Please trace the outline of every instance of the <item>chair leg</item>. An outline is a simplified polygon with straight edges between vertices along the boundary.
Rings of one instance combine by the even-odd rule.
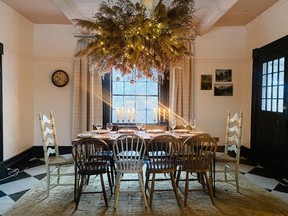
[[[180,179],[181,172],[182,170],[180,165],[177,173],[176,184],[177,188],[178,187]]]
[[[146,171],[146,175],[145,184],[145,193],[148,188],[149,182],[150,172]]]
[[[145,190],[144,186],[143,177],[142,173],[138,173],[139,183],[141,187],[141,190],[145,206],[146,208],[147,206],[147,202]]]
[[[107,209],[108,207],[108,202],[106,192],[103,178],[103,174],[100,174],[101,184],[103,194],[106,207]]]
[[[60,166],[57,166],[57,184],[60,184]]]
[[[80,178],[80,186],[78,186],[78,190],[76,200],[75,210],[77,210],[80,200],[81,194],[82,194],[82,190],[84,185],[84,181],[85,177],[81,175]]]
[[[49,197],[50,189],[50,184],[51,178],[50,173],[50,169],[48,169],[47,172],[47,187],[46,196]]]
[[[112,182],[113,187],[114,185],[114,177],[115,165],[113,157],[111,157],[110,160],[110,166],[111,172]],[[115,174],[116,176],[116,173]]]
[[[107,167],[107,176],[109,184],[110,192],[111,190],[111,196],[113,193],[113,191],[111,179],[109,171],[109,167]]]
[[[214,205],[214,201],[213,196],[211,185],[206,172],[202,173],[202,175],[204,175],[206,182],[209,195],[211,199],[213,205]]]
[[[116,178],[116,182],[115,195],[115,199],[114,208],[115,210],[118,206],[118,202],[120,190],[121,173],[117,173]]]
[[[180,207],[181,207],[180,201],[179,198],[178,189],[176,185],[175,179],[173,173],[170,173],[171,181],[173,188],[176,199],[177,202]]]
[[[184,201],[184,207],[188,206],[187,205],[188,196],[189,186],[189,172],[186,172],[185,185]]]
[[[239,166],[237,163],[235,166],[235,174],[236,188],[238,194],[239,192]]]
[[[152,178],[151,188],[150,193],[150,203],[149,205],[151,208],[153,199],[154,193],[155,179],[155,175],[157,174],[153,173]]]

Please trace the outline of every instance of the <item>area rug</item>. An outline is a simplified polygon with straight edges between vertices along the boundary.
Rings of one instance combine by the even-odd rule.
[[[121,192],[120,195],[118,208],[114,211],[114,195],[111,195],[106,184],[109,206],[107,210],[102,194],[83,194],[79,203],[78,210],[74,211],[75,205],[73,198],[73,186],[59,186],[52,189],[48,198],[46,196],[46,180],[45,178],[37,185],[20,198],[16,203],[3,214],[3,216],[50,216],[74,215],[78,216],[103,215],[198,215],[216,215],[269,216],[288,215],[288,204],[274,196],[264,189],[257,186],[248,181],[244,176],[240,176],[240,193],[237,193],[234,185],[219,182],[216,185],[216,196],[214,199],[215,205],[212,204],[209,195],[202,191],[190,191],[187,208],[183,206],[184,199],[184,195],[179,191],[180,198],[182,203],[181,207],[178,206],[173,191],[161,192],[155,192],[152,207],[145,208],[143,200],[140,191],[131,193]],[[139,183],[131,181],[121,182],[121,190],[139,190]],[[92,177],[88,185],[84,190],[96,190],[100,189],[99,177]],[[169,181],[155,183],[158,189],[171,188]],[[201,188],[197,181],[192,183],[191,188]],[[178,187],[183,188],[184,184],[182,181]],[[66,179],[66,181],[73,181],[73,179]],[[149,201],[149,193],[147,190],[147,196]],[[128,174],[126,177],[131,178]]]

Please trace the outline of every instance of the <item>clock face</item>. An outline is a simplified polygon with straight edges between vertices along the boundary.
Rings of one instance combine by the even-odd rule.
[[[58,70],[53,73],[51,78],[54,85],[58,87],[62,87],[66,86],[69,81],[69,77],[67,73],[65,71],[61,70]]]

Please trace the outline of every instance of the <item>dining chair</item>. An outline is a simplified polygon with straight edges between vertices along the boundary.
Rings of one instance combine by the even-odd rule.
[[[96,138],[84,138],[78,140],[73,143],[72,150],[73,159],[74,159],[77,170],[75,175],[77,175],[75,187],[76,191],[76,200],[75,198],[76,203],[75,210],[77,210],[79,204],[80,198],[82,194],[101,193],[103,194],[104,199],[106,207],[108,208],[108,202],[105,187],[103,175],[107,174],[109,185],[112,194],[112,185],[109,170],[109,158],[106,157],[106,153],[109,149],[108,144],[104,141],[100,139]],[[100,176],[101,188],[103,189],[100,191],[83,191],[84,183],[89,183],[89,177],[92,175]]]
[[[210,196],[212,203],[214,204],[212,189],[211,180],[206,173],[210,173],[213,160],[216,151],[217,145],[217,141],[208,134],[198,134],[188,138],[183,142],[181,150],[182,160],[177,175],[176,184],[178,187],[181,176],[182,171],[186,172],[185,180],[184,201],[184,206],[187,206],[188,194],[189,191],[194,191],[199,189],[193,189],[189,188],[189,183],[191,179],[189,179],[189,174],[196,173],[199,178],[193,179],[201,183],[202,187],[201,191],[202,190],[206,190]]]
[[[178,190],[176,186],[174,175],[176,171],[177,167],[177,158],[178,154],[177,153],[179,145],[180,147],[180,142],[177,138],[172,135],[166,134],[168,135],[160,135],[156,136],[149,141],[147,149],[147,153],[148,161],[147,165],[146,174],[145,189],[148,189],[150,178],[150,174],[152,174],[151,186],[150,193],[150,206],[152,206],[153,197],[155,191],[170,191],[170,189],[155,189],[155,181],[161,181],[170,180],[172,185],[173,191],[175,195],[178,205],[181,206],[179,198]],[[159,177],[159,174],[163,174],[167,177],[168,176],[169,178]],[[158,175],[156,180],[156,174]]]
[[[235,182],[237,192],[239,192],[239,168],[240,154],[242,139],[243,114],[242,110],[240,113],[235,113],[232,117],[229,109],[227,117],[226,128],[225,145],[224,152],[216,152],[215,160],[214,164],[214,182]],[[219,176],[220,175],[215,176],[218,173],[223,173],[224,175],[223,177]],[[215,194],[215,184],[214,186],[214,196]]]
[[[73,155],[60,155],[58,146],[56,130],[54,116],[51,110],[49,116],[40,113],[38,114],[39,118],[40,128],[41,131],[45,162],[47,178],[47,196],[48,198],[51,187],[59,185],[74,185],[71,183],[64,183],[60,180],[65,176],[74,176],[74,168],[72,172],[63,171],[63,166],[73,166],[74,162],[72,156]],[[56,177],[53,180],[52,177]]]
[[[113,144],[113,150],[114,158],[116,173],[116,181],[115,198],[115,202],[114,206],[115,210],[118,206],[118,203],[120,191],[120,182],[125,180],[124,177],[126,173],[133,174],[138,174],[138,180],[140,185],[145,207],[147,207],[147,202],[146,195],[144,187],[143,174],[143,169],[144,161],[146,150],[146,144],[145,140],[141,137],[135,134],[124,134],[117,137]],[[129,190],[128,192],[134,192]]]

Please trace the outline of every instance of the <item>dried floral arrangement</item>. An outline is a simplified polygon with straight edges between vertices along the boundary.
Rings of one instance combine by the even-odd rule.
[[[129,0],[109,0],[100,4],[99,11],[90,19],[73,19],[74,25],[80,27],[82,47],[76,56],[87,57],[100,74],[110,73],[113,67],[123,75],[127,75],[133,73],[135,77],[140,78],[142,77],[151,78],[155,69],[160,73],[163,74],[172,67],[178,67],[180,61],[183,57],[192,55],[186,47],[187,42],[194,40],[197,31],[193,25],[194,15],[194,0],[180,0],[166,1],[160,0],[156,6],[150,10],[143,4],[137,3],[133,3]]]

